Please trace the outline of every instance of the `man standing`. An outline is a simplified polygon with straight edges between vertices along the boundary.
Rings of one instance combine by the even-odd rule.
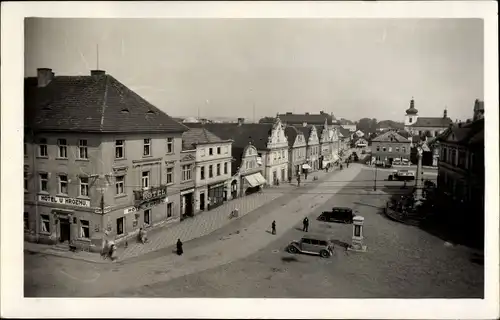
[[[275,235],[276,233],[276,223],[274,219],[271,226],[272,228],[272,234]]]
[[[301,174],[297,175],[297,182],[299,187],[300,187],[301,177],[300,179],[300,175]]]
[[[308,232],[309,221],[307,217],[305,217],[303,221],[303,230],[304,232]]]

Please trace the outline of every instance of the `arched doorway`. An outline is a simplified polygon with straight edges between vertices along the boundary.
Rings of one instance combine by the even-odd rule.
[[[235,180],[234,179],[231,183],[231,198],[233,199],[237,198],[237,181]]]

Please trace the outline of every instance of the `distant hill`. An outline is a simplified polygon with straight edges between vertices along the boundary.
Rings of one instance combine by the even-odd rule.
[[[388,128],[388,127],[396,129],[403,129],[404,127],[404,123],[391,120],[383,120],[379,122],[378,121],[377,127],[380,128]]]

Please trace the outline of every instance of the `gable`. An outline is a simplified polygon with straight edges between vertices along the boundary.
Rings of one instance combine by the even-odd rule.
[[[293,148],[304,147],[307,145],[305,139],[304,135],[300,132],[297,135],[293,144]]]
[[[288,146],[288,142],[287,138],[285,134],[285,130],[281,122],[278,117],[275,123],[268,138],[267,147],[269,149],[279,148]]]
[[[188,154],[184,156],[183,156],[180,161],[182,162],[186,162],[195,161],[195,156],[191,155],[193,154]]]
[[[319,140],[317,132],[315,126],[311,127],[311,129],[308,144],[314,145],[315,144],[319,144]]]

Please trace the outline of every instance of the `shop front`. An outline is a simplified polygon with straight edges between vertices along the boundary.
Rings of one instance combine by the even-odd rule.
[[[208,210],[211,210],[218,207],[223,204],[226,199],[226,187],[225,182],[222,182],[214,184],[208,186]]]

